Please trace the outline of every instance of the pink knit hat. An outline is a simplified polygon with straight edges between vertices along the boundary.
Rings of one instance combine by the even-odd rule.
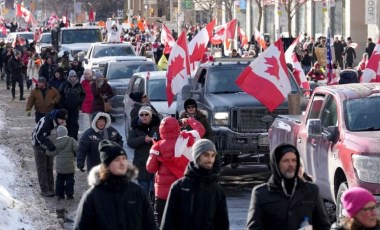
[[[353,187],[344,192],[341,198],[342,203],[348,217],[351,218],[355,216],[368,202],[373,201],[377,204],[377,202],[374,196],[367,190],[363,188],[359,187]]]

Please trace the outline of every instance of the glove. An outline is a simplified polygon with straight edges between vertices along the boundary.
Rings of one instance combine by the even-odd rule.
[[[102,95],[101,96],[103,100],[104,100],[108,98],[108,95],[106,94]]]
[[[27,116],[31,116],[31,110],[27,110],[26,113]]]

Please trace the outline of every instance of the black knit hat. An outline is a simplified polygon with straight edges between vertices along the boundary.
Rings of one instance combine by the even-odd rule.
[[[104,140],[99,143],[98,149],[100,153],[100,157],[101,163],[107,166],[116,158],[119,156],[125,155],[127,158],[127,155],[125,151],[120,145],[115,142],[107,140]]]
[[[195,100],[191,99],[187,99],[184,103],[184,108],[186,111],[187,107],[187,106],[192,105],[196,107],[194,108],[197,108],[197,104]]]
[[[57,111],[56,115],[56,119],[58,119],[67,120],[68,116],[68,114],[67,110],[63,109],[61,109]]]

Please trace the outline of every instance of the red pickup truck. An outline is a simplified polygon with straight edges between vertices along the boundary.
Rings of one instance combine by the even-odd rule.
[[[317,87],[311,97],[304,115],[279,115],[272,124],[269,130],[270,149],[283,142],[290,143],[297,147],[304,162],[306,172],[312,176],[319,187],[322,198],[336,204],[335,214],[339,218],[343,212],[340,200],[342,193],[350,187],[359,186],[367,189],[374,194],[379,204],[380,198],[380,83],[367,83],[365,84],[352,84]]]

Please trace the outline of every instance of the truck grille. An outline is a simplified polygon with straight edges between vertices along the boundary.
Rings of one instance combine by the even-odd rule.
[[[288,109],[277,109],[271,113],[265,108],[233,108],[231,112],[231,129],[238,132],[267,132],[272,123],[273,122],[264,122],[262,118],[267,115],[273,116],[273,120],[280,114],[288,114]]]

